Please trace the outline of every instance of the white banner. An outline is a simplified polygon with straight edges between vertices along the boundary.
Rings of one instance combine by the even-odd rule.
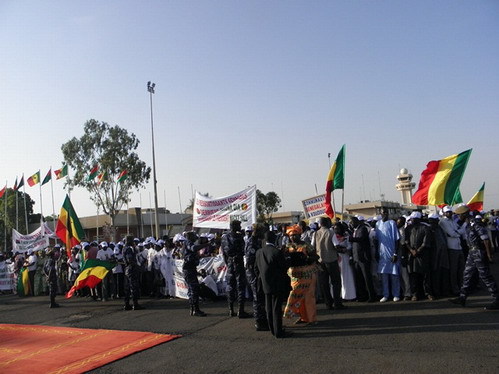
[[[242,222],[242,227],[246,227],[256,223],[256,186],[252,186],[244,190],[229,196],[218,198],[211,198],[203,196],[197,191],[194,203],[193,214],[193,227],[200,228],[229,229],[231,221],[238,220]]]
[[[200,259],[200,263],[197,268],[198,272],[202,269],[206,270],[207,275],[212,277],[216,283],[218,291],[218,295],[225,295],[226,289],[226,280],[225,282],[227,268],[222,255],[219,255],[214,257],[205,257]],[[183,260],[175,260],[174,271],[173,277],[175,282],[175,296],[184,299],[188,299],[188,293],[187,295],[188,288],[184,278],[182,270]]]
[[[305,216],[308,219],[312,219],[323,216],[326,216],[325,209],[325,195],[324,194],[316,196],[303,200],[302,202],[304,210]]]
[[[49,235],[46,235],[45,230],[45,225],[43,225],[32,233],[25,235],[23,235],[14,229],[12,229],[12,241],[13,253],[18,252],[23,253],[29,250],[37,251],[42,250],[48,247],[49,243]]]
[[[14,274],[12,270],[13,269],[9,269],[9,265],[4,261],[3,261],[1,262],[0,263],[0,290],[2,291],[9,290],[9,291],[14,289]]]

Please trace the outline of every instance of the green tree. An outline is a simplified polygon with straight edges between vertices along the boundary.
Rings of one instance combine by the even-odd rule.
[[[272,223],[272,214],[277,211],[282,206],[280,197],[275,192],[271,191],[265,194],[258,189],[257,188],[256,195],[256,201],[258,213],[258,222],[265,223]]]
[[[146,166],[145,162],[140,160],[136,152],[139,142],[134,133],[129,134],[127,130],[116,126],[112,127],[105,122],[101,122],[91,119],[84,124],[84,135],[79,138],[74,137],[61,146],[65,162],[75,171],[74,175],[68,177],[66,183],[70,190],[76,186],[85,188],[90,194],[90,198],[103,212],[111,217],[113,229],[115,225],[115,218],[124,204],[128,203],[133,189],[138,190],[149,182],[151,168]],[[90,172],[97,164],[99,168],[98,173],[103,175],[102,179],[89,177]],[[118,182],[118,177],[122,171],[128,172],[125,181]]]
[[[16,229],[18,226],[18,231],[23,234],[29,233],[26,226],[25,211],[25,202],[24,198],[26,197],[26,211],[30,220],[33,213],[33,208],[34,202],[29,195],[24,193],[21,191],[15,191],[9,188],[6,191],[4,195],[0,200],[0,245],[3,249],[6,237],[7,241],[7,248],[11,248],[12,233],[12,229]],[[16,192],[17,194],[17,204],[18,208],[17,221],[17,225],[16,222]],[[5,212],[5,203],[7,206],[7,212]]]

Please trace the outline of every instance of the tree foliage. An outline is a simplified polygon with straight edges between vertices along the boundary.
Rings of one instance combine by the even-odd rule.
[[[73,175],[68,175],[66,184],[71,189],[77,186],[87,189],[90,194],[90,198],[103,212],[111,217],[113,227],[115,218],[123,205],[129,202],[129,197],[133,189],[138,190],[149,182],[151,168],[146,166],[145,162],[140,160],[136,152],[139,142],[134,133],[129,134],[127,130],[116,126],[111,126],[105,122],[101,122],[91,119],[84,124],[84,135],[79,138],[74,137],[61,146],[65,162],[75,171]],[[101,181],[97,178],[89,179],[90,172],[97,164],[99,168],[98,174],[105,173]],[[122,182],[117,181],[118,176],[126,169],[128,177]]]
[[[281,205],[281,200],[277,193],[271,191],[265,194],[258,189],[257,188],[256,195],[256,201],[258,213],[259,214],[258,221],[268,223],[272,223],[272,213],[277,212]]]
[[[28,230],[26,226],[25,211],[25,196],[26,198],[26,211],[29,218],[32,218],[34,202],[29,195],[24,193],[21,191],[15,191],[9,188],[6,191],[4,195],[0,200],[0,245],[3,249],[5,241],[5,234],[7,234],[7,247],[11,248],[12,229],[17,227],[19,232],[23,234],[27,234]],[[17,194],[17,224],[16,221],[16,192]],[[7,206],[7,211],[5,211],[5,203]]]

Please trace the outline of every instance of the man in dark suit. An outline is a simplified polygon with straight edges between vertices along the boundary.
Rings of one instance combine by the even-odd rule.
[[[259,277],[259,287],[262,287],[265,297],[265,306],[269,327],[272,334],[277,338],[284,338],[284,331],[282,325],[282,304],[289,294],[290,288],[290,279],[287,275],[287,267],[286,260],[282,251],[275,246],[276,236],[274,232],[269,231],[264,234],[265,246],[256,252],[256,258],[255,269]]]

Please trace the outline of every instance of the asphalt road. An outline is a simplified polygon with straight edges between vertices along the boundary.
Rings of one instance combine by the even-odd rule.
[[[58,309],[48,309],[48,297],[19,298],[13,295],[0,295],[0,323],[35,324],[84,328],[97,328],[147,331],[159,333],[180,334],[184,337],[138,353],[97,369],[94,373],[323,373],[499,373],[499,311],[485,311],[482,307],[490,302],[490,298],[484,290],[468,298],[468,307],[462,308],[450,304],[447,300],[389,303],[346,303],[348,309],[340,311],[326,311],[323,305],[318,305],[318,324],[314,326],[295,327],[286,321],[292,336],[278,341],[267,332],[255,332],[252,319],[231,318],[226,314],[226,302],[204,303],[201,308],[208,313],[207,317],[189,317],[187,300],[175,299],[143,299],[142,303],[147,309],[139,311],[123,311],[120,300],[101,302],[75,297],[69,300],[58,299],[62,307]],[[493,270],[498,280],[499,267],[496,263]]]

